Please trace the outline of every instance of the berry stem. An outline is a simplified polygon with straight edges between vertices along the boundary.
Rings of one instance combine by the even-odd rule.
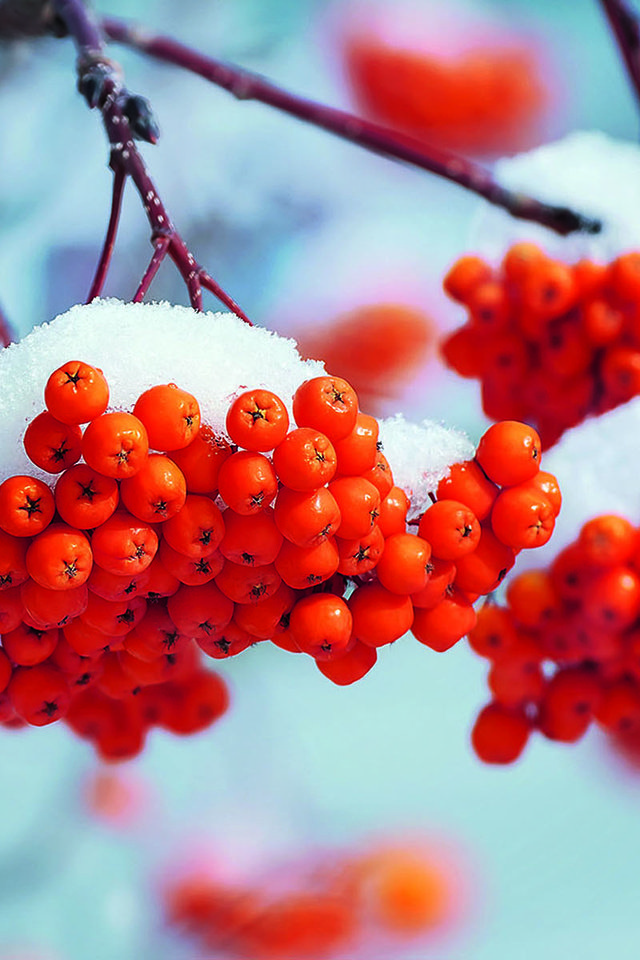
[[[68,31],[76,46],[77,54],[78,87],[91,107],[97,107],[100,111],[110,147],[109,165],[114,173],[114,186],[111,216],[104,247],[91,292],[101,290],[110,259],[119,213],[119,202],[126,178],[131,178],[141,198],[151,229],[151,241],[156,250],[138,289],[144,294],[164,257],[168,255],[175,264],[188,289],[191,307],[202,311],[202,285],[214,292],[220,289],[197,263],[173,224],[134,142],[134,135],[153,143],[157,138],[157,128],[145,100],[141,104],[148,109],[140,117],[141,99],[130,95],[122,84],[120,67],[108,58],[100,24],[82,0],[51,0],[52,9]],[[137,110],[138,126],[133,131],[132,106]],[[233,302],[225,293],[223,302],[233,310]],[[249,322],[243,312],[236,308],[234,312],[242,319]]]
[[[640,106],[640,22],[638,16],[626,0],[600,0],[604,12],[616,40],[630,79],[636,99]]]
[[[168,37],[154,34],[146,29],[109,17],[102,20],[103,30],[109,38],[165,62],[187,69],[229,92],[238,99],[259,101],[376,153],[438,175],[482,197],[492,204],[502,207],[514,217],[536,222],[562,235],[578,231],[597,233],[602,228],[600,223],[566,207],[547,204],[521,193],[511,191],[499,185],[488,170],[479,164],[448,151],[425,146],[420,142],[349,113],[298,96],[245,69],[206,56]]]
[[[124,190],[126,175],[123,169],[117,168],[114,172],[111,211],[104,244],[91,288],[86,302],[89,303],[101,294],[113,253],[120,215]]]

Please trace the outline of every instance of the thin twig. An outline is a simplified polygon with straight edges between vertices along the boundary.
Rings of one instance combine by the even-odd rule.
[[[0,307],[0,346],[5,347],[9,346],[10,343],[15,342],[16,339],[11,326],[1,306]]]
[[[113,253],[120,215],[126,176],[122,169],[118,168],[114,172],[111,211],[104,243],[91,288],[86,302],[89,303],[101,294]]]
[[[134,142],[135,136],[154,143],[157,138],[157,128],[148,104],[141,98],[131,96],[121,82],[119,67],[108,58],[99,23],[82,0],[51,0],[52,8],[66,27],[76,46],[77,54],[78,86],[91,107],[97,107],[100,111],[110,147],[109,165],[117,179],[124,181],[130,177],[140,195],[151,229],[151,241],[156,249],[140,286],[150,282],[166,255],[175,263],[187,287],[192,308],[202,310],[202,277],[206,276],[209,289],[209,277],[196,261],[172,222]],[[108,229],[103,258],[108,266],[109,254],[107,250],[110,233]],[[232,300],[225,294],[225,304],[232,304]],[[249,321],[241,311],[237,311],[241,319]],[[112,219],[116,216],[112,205]]]
[[[640,23],[638,15],[625,0],[600,0],[601,5],[616,39],[620,52],[623,57],[636,100],[640,103]]]
[[[163,61],[188,70],[226,90],[238,99],[259,101],[374,152],[436,174],[484,198],[492,204],[502,207],[515,217],[539,223],[562,235],[578,231],[597,233],[601,228],[601,223],[566,207],[543,203],[530,196],[504,188],[494,180],[489,170],[474,162],[447,151],[425,146],[420,142],[346,112],[300,97],[243,68],[221,62],[181,44],[170,37],[158,35],[114,18],[102,19],[103,32],[110,38]]]
[[[167,237],[157,238],[155,245],[155,249],[148,267],[133,298],[133,302],[141,302],[148,290],[167,252],[169,245],[169,240]]]

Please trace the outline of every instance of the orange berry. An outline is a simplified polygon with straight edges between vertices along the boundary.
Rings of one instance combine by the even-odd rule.
[[[472,510],[462,503],[448,499],[435,502],[427,509],[420,520],[418,529],[419,535],[430,544],[434,555],[440,559],[456,561],[474,551],[479,541],[481,530],[480,525]]]
[[[72,424],[80,424],[87,423],[103,413],[108,405],[109,393],[107,382],[101,370],[81,361],[68,361],[52,373],[48,379],[44,393],[45,404],[52,416],[63,423]]]
[[[124,479],[134,476],[147,460],[149,444],[146,428],[138,417],[122,411],[103,414],[92,421],[87,427],[82,438],[82,454],[87,464],[99,473],[117,479]]]
[[[531,730],[531,724],[523,712],[509,709],[492,701],[480,711],[473,728],[471,738],[473,748],[480,759],[487,763],[498,764],[509,764],[518,759],[527,744]]]
[[[358,400],[355,390],[346,380],[338,377],[324,376],[308,380],[299,386],[293,395],[293,413],[298,427],[306,426],[320,431],[334,443],[348,436],[355,426],[358,412]]]
[[[196,398],[173,383],[152,386],[140,395],[134,406],[133,414],[142,421],[147,431],[151,448],[160,451],[170,451],[188,446],[200,430],[200,409]]]
[[[400,638],[412,627],[414,612],[410,597],[392,593],[375,581],[357,587],[347,602],[353,617],[353,633],[362,642],[370,646],[377,647],[390,643]]]
[[[436,652],[444,652],[452,647],[476,625],[476,613],[472,604],[462,592],[454,587],[448,590],[438,604],[429,608],[415,608],[411,632],[416,639]]]
[[[430,570],[429,563],[431,555],[431,546],[424,538],[409,533],[396,533],[384,540],[384,549],[376,567],[376,574],[380,583],[389,591],[400,594],[413,594],[423,590],[428,581]]]
[[[488,264],[478,256],[466,255],[456,261],[445,276],[443,283],[444,290],[451,298],[461,303],[467,303],[470,296],[478,286],[490,280],[492,276],[492,271]]]
[[[45,410],[31,421],[24,434],[24,447],[28,457],[37,466],[49,473],[59,473],[79,460],[82,450],[82,434],[79,426],[60,422]]]
[[[476,460],[490,480],[501,486],[511,486],[522,483],[534,477],[540,468],[541,448],[540,438],[532,427],[517,421],[506,420],[494,424],[485,432],[480,441],[476,453]]]
[[[504,489],[495,500],[491,515],[491,525],[494,533],[499,540],[514,549],[533,548],[544,545],[552,535],[555,524],[555,515],[549,503],[542,494],[522,484]]]
[[[245,449],[255,451],[270,451],[286,437],[289,426],[289,418],[286,407],[280,398],[270,391],[263,389],[256,389],[243,393],[235,399],[229,408],[226,418],[226,429],[233,442]]]

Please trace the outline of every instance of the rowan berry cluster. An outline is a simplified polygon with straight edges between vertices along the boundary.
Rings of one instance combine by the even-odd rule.
[[[168,924],[198,943],[201,952],[227,958],[251,957],[257,960],[284,960],[341,957],[359,954],[361,948],[374,939],[379,949],[381,938],[401,954],[403,943],[440,929],[450,920],[458,907],[454,882],[441,855],[406,844],[382,844],[365,851],[333,851],[329,867],[326,856],[300,866],[295,863],[278,865],[277,876],[268,875],[242,883],[192,867],[176,879],[175,871],[164,892],[164,908]]]
[[[439,487],[438,498],[417,521],[418,533],[408,530],[409,497],[394,483],[390,466],[378,446],[378,421],[359,411],[356,393],[346,381],[326,375],[302,382],[292,397],[293,427],[284,401],[267,389],[245,390],[231,402],[226,415],[227,440],[202,423],[197,399],[173,383],[154,386],[140,394],[132,410],[107,412],[109,389],[101,370],[73,360],[52,373],[45,388],[46,409],[30,422],[24,436],[25,451],[40,470],[59,475],[54,489],[34,476],[14,476],[0,484],[0,613],[3,721],[45,724],[64,716],[75,732],[94,741],[104,758],[136,754],[151,723],[185,734],[213,722],[228,706],[224,682],[201,667],[201,652],[216,660],[232,657],[261,640],[313,658],[322,674],[341,686],[362,678],[375,664],[378,649],[409,632],[435,651],[446,651],[475,625],[474,600],[496,588],[522,548],[543,545],[551,535],[560,499],[554,477],[540,472],[540,443],[536,432],[520,423],[495,423],[481,439],[475,461],[456,465]]]
[[[472,650],[491,661],[487,680],[493,700],[481,710],[471,735],[477,756],[489,763],[510,763],[520,756],[533,730],[552,740],[573,743],[584,735],[594,720],[611,736],[640,733],[640,530],[624,517],[604,514],[585,522],[576,541],[562,550],[548,568],[519,573],[507,586],[505,606],[488,601],[478,612],[478,622],[468,635]]]
[[[441,349],[446,363],[460,375],[481,380],[483,410],[492,419],[514,418],[535,425],[546,449],[554,445],[564,432],[590,415],[598,415],[640,394],[640,252],[625,253],[606,265],[582,260],[572,266],[549,258],[533,243],[518,243],[511,247],[496,271],[479,257],[467,255],[456,262],[443,281],[446,293],[468,309],[468,322],[444,340]]]

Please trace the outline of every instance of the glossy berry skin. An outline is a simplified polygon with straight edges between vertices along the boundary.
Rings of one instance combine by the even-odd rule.
[[[359,476],[374,467],[378,450],[379,426],[374,417],[359,412],[357,416],[355,426],[349,434],[335,444],[335,451],[337,459],[337,467],[336,471],[337,475]]]
[[[55,511],[54,497],[49,487],[39,479],[24,475],[17,475],[6,479],[0,486],[0,529],[11,536],[20,537],[30,537],[36,535],[46,528],[53,518]]]
[[[435,503],[424,512],[418,528],[419,536],[430,544],[433,554],[440,559],[456,561],[474,552],[480,539],[481,529],[477,518],[471,510],[463,504],[453,500],[442,500]]]
[[[186,483],[182,472],[168,456],[151,453],[135,476],[121,480],[120,494],[123,505],[131,514],[144,522],[150,523],[163,522],[174,516],[184,505],[186,497]]]
[[[261,453],[250,451],[238,451],[225,460],[219,469],[218,482],[220,495],[230,508],[243,515],[255,514],[269,505],[275,497],[278,489],[278,480],[272,463]]]
[[[389,591],[399,594],[415,594],[426,587],[430,572],[431,545],[421,537],[407,533],[397,533],[387,538],[384,543],[384,549],[376,567],[376,571],[379,582]]]
[[[274,520],[281,534],[297,546],[310,547],[336,534],[341,522],[341,513],[336,499],[327,487],[322,487],[309,491],[296,491],[283,486],[279,491],[274,508]]]
[[[334,443],[347,437],[355,427],[358,411],[358,402],[356,392],[347,381],[339,377],[323,376],[305,381],[296,391],[293,398],[293,413],[298,427],[310,427],[322,432]]]
[[[26,554],[26,562],[29,575],[41,586],[50,590],[65,590],[80,586],[86,582],[90,574],[93,563],[93,556],[89,541],[85,534],[64,524],[51,524],[48,528],[36,537],[31,543]]]
[[[447,592],[438,604],[430,608],[415,608],[411,631],[414,637],[436,652],[444,652],[448,650],[466,635],[476,624],[476,614],[472,605],[462,592],[454,588],[451,592]]]
[[[158,536],[152,527],[125,512],[118,511],[93,532],[91,543],[95,563],[112,573],[132,576],[141,573],[149,566],[158,549]]]
[[[43,663],[30,667],[17,667],[14,671],[7,689],[8,696],[17,714],[30,725],[43,726],[58,720],[65,714],[70,702],[70,694],[68,685],[63,675],[55,668]]]
[[[386,496],[381,500],[377,522],[384,536],[389,536],[394,533],[406,532],[406,521],[408,509],[410,504],[407,495],[401,488],[394,485]]]
[[[60,633],[59,629],[39,630],[22,624],[14,630],[2,635],[2,644],[4,652],[14,664],[21,666],[33,666],[48,659],[55,649],[57,645]],[[2,671],[0,666],[0,675]]]
[[[106,411],[109,399],[109,388],[105,377],[101,370],[81,361],[68,361],[51,374],[46,384],[44,394],[45,404],[52,416],[63,423],[76,425],[87,423]]]
[[[327,580],[337,571],[340,561],[339,551],[333,538],[329,538],[309,547],[299,547],[289,541],[285,540],[275,561],[275,566],[282,580],[292,588],[301,590],[314,586]]]
[[[480,467],[475,461],[471,460],[452,465],[447,477],[440,481],[436,493],[438,501],[445,500],[457,501],[470,509],[479,521],[484,520],[490,514],[492,506],[498,493],[498,486],[488,479]]]
[[[247,450],[267,452],[271,450],[284,440],[289,428],[289,418],[285,403],[275,394],[263,388],[244,392],[235,399],[229,408],[226,418],[226,429],[233,443]]]
[[[79,426],[61,423],[46,410],[32,420],[25,431],[24,444],[27,455],[34,464],[49,473],[60,473],[80,459],[82,436]]]
[[[162,535],[173,549],[191,558],[205,557],[214,552],[220,544],[225,534],[225,524],[222,513],[216,503],[209,497],[187,493],[183,506],[171,517],[162,524]],[[246,519],[259,524],[257,517],[267,516],[264,510],[254,518],[243,518],[238,514],[232,514],[241,522]]]
[[[506,420],[492,425],[481,438],[476,453],[476,459],[490,480],[501,486],[512,486],[532,479],[540,468],[541,448],[540,437],[534,429],[517,421]]]
[[[379,516],[380,498],[379,492],[375,486],[361,477],[351,476],[347,477],[339,477],[330,483],[328,489],[337,504],[340,514],[340,523],[335,534],[344,539],[352,539],[368,535],[371,531]]]
[[[347,686],[362,679],[373,667],[377,660],[377,652],[376,648],[356,640],[354,644],[340,657],[329,660],[317,660],[316,664],[320,672],[335,684],[341,686]]]
[[[87,464],[79,463],[64,471],[57,480],[55,488],[55,502],[57,511],[65,522],[71,526],[81,529],[92,529],[104,522],[115,512],[119,501],[119,491],[117,482],[114,478],[106,477],[94,470]]]
[[[120,480],[134,476],[142,467],[146,461],[149,448],[148,434],[144,425],[135,415],[119,411],[111,413],[106,413],[92,421],[85,430],[82,440],[82,455],[87,464],[99,473]]]
[[[346,652],[352,637],[352,628],[353,624],[351,611],[344,600],[330,593],[320,593],[301,598],[294,606],[290,614],[289,629],[294,641],[302,651],[309,654],[317,660],[332,660]]]
[[[199,404],[194,396],[173,383],[152,386],[140,395],[134,407],[133,415],[141,420],[147,431],[150,448],[159,451],[171,451],[187,447],[199,432],[201,419]]]
[[[273,465],[281,482],[290,489],[300,491],[311,491],[331,481],[336,471],[337,458],[334,446],[326,435],[312,427],[301,427],[291,431],[275,449],[273,455]]]
[[[252,566],[259,566],[273,563],[278,555],[283,542],[283,536],[276,524],[274,511],[270,506],[255,514],[243,515],[229,509],[220,515],[220,539],[216,545],[220,547],[220,551],[225,558],[237,564]],[[168,537],[169,542],[178,550],[178,545]]]
[[[26,565],[26,555],[28,543],[24,538],[11,536],[0,529],[0,591],[5,591],[18,586],[26,580],[29,576]]]
[[[171,452],[171,458],[181,470],[186,480],[187,488],[190,493],[214,495],[217,491],[219,470],[223,462],[233,453],[233,449],[226,439],[216,435],[210,426],[202,423],[199,432],[187,446]]]
[[[33,626],[39,629],[50,629],[64,626],[83,613],[88,603],[88,590],[86,584],[63,590],[53,590],[43,587],[31,579],[22,584],[20,588],[21,599],[24,607],[24,618],[29,620]]]
[[[517,550],[542,546],[551,538],[555,524],[555,514],[550,504],[542,494],[532,489],[516,486],[503,490],[497,497],[491,512],[491,525],[494,533],[501,542]]]
[[[409,597],[392,593],[376,582],[372,582],[358,587],[347,601],[353,617],[353,633],[356,638],[369,646],[378,647],[391,643],[403,636],[411,627],[414,617],[414,611]]]

